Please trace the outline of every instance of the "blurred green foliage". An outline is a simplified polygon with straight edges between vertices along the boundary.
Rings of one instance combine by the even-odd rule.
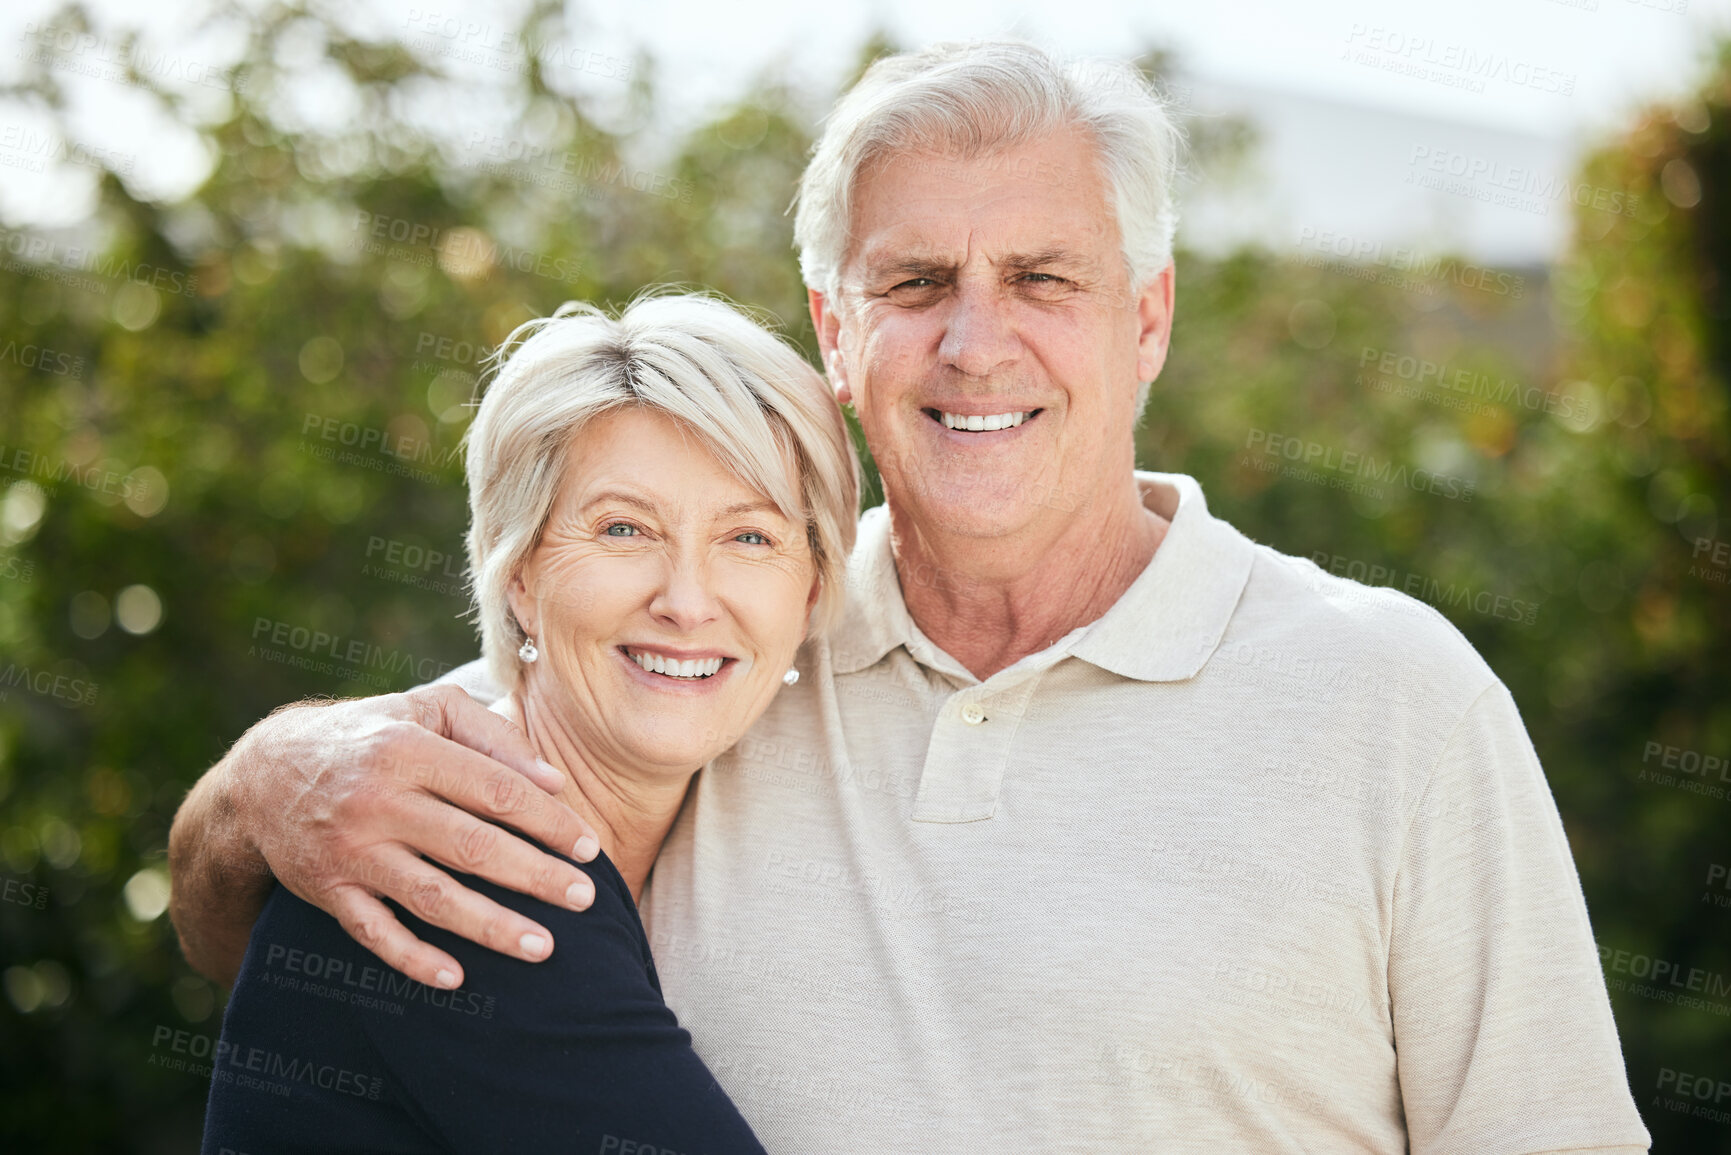
[[[94,218],[73,236],[8,231],[0,285],[0,742],[0,971],[0,1142],[9,1150],[187,1150],[197,1141],[206,1081],[172,1062],[196,1057],[218,1031],[222,994],[184,965],[164,916],[166,829],[185,789],[252,720],[288,699],[406,688],[475,654],[459,563],[466,505],[456,451],[482,356],[517,323],[573,297],[620,303],[649,282],[701,283],[762,309],[813,350],[785,209],[820,114],[773,77],[659,153],[649,130],[661,82],[646,59],[616,68],[604,118],[551,83],[539,56],[511,60],[497,127],[455,142],[426,131],[411,110],[465,90],[413,44],[360,41],[306,12],[281,7],[247,19],[240,96],[195,110],[140,76],[132,81],[208,144],[213,170],[190,197],[157,204],[105,171]],[[1213,260],[1180,253],[1177,337],[1139,439],[1142,464],[1198,475],[1217,510],[1260,541],[1437,602],[1515,691],[1549,775],[1579,863],[1600,944],[1731,982],[1731,893],[1709,871],[1730,861],[1731,798],[1712,775],[1665,768],[1652,747],[1731,754],[1731,566],[1712,557],[1726,538],[1731,286],[1731,49],[1724,49],[1693,100],[1651,109],[1588,160],[1577,183],[1631,196],[1629,212],[1576,207],[1573,253],[1559,269],[1498,273],[1453,260],[1415,270],[1314,265],[1255,250]],[[1703,1010],[1620,990],[1612,994],[1633,1086],[1659,1150],[1731,1150],[1731,1128],[1666,1108],[1655,1082],[1661,1068],[1731,1079],[1731,996]],[[283,112],[312,77],[347,94],[352,114],[324,129]],[[9,98],[54,112],[64,106],[54,65],[43,61]],[[1243,126],[1210,125],[1198,160],[1230,169]],[[1470,502],[1424,491],[1420,475],[1473,486]],[[1349,451],[1372,456],[1381,482],[1339,465]],[[1299,447],[1312,471],[1293,471],[1270,445]],[[529,18],[539,40],[559,33],[553,9]]]

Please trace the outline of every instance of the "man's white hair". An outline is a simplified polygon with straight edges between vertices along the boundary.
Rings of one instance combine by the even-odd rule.
[[[835,300],[841,272],[851,254],[851,198],[860,175],[891,153],[938,152],[968,158],[985,157],[1062,130],[1080,128],[1092,136],[1122,239],[1122,250],[1132,290],[1137,292],[1170,263],[1177,218],[1174,191],[1183,143],[1182,132],[1161,97],[1131,63],[1108,60],[1061,61],[1035,45],[1014,41],[940,45],[878,59],[834,108],[801,179],[796,199],[795,239],[805,284]]]

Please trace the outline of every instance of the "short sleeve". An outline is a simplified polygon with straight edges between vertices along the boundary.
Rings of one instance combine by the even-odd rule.
[[[1631,1095],[1582,891],[1557,808],[1512,698],[1499,681],[1476,697],[1451,734],[1409,822],[1395,884],[1388,975],[1400,1089],[1414,1155],[1493,1155],[1579,1148],[1646,1147],[1651,1143]]]

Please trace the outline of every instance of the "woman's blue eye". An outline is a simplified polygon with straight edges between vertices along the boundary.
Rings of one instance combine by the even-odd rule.
[[[604,531],[607,535],[614,536],[628,536],[635,535],[637,531],[636,527],[630,525],[625,523],[615,523],[608,526]]]
[[[763,534],[752,531],[748,531],[737,535],[736,540],[753,544],[768,544],[768,540]]]

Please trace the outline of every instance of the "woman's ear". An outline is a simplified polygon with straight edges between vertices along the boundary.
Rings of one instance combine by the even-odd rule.
[[[806,605],[806,611],[799,644],[803,646],[812,636],[812,612],[819,598],[822,588],[822,576],[814,576],[808,595]]]
[[[523,571],[520,567],[507,586],[507,598],[508,604],[520,627],[528,637],[538,636],[538,619],[536,599],[531,596],[524,578]]]

